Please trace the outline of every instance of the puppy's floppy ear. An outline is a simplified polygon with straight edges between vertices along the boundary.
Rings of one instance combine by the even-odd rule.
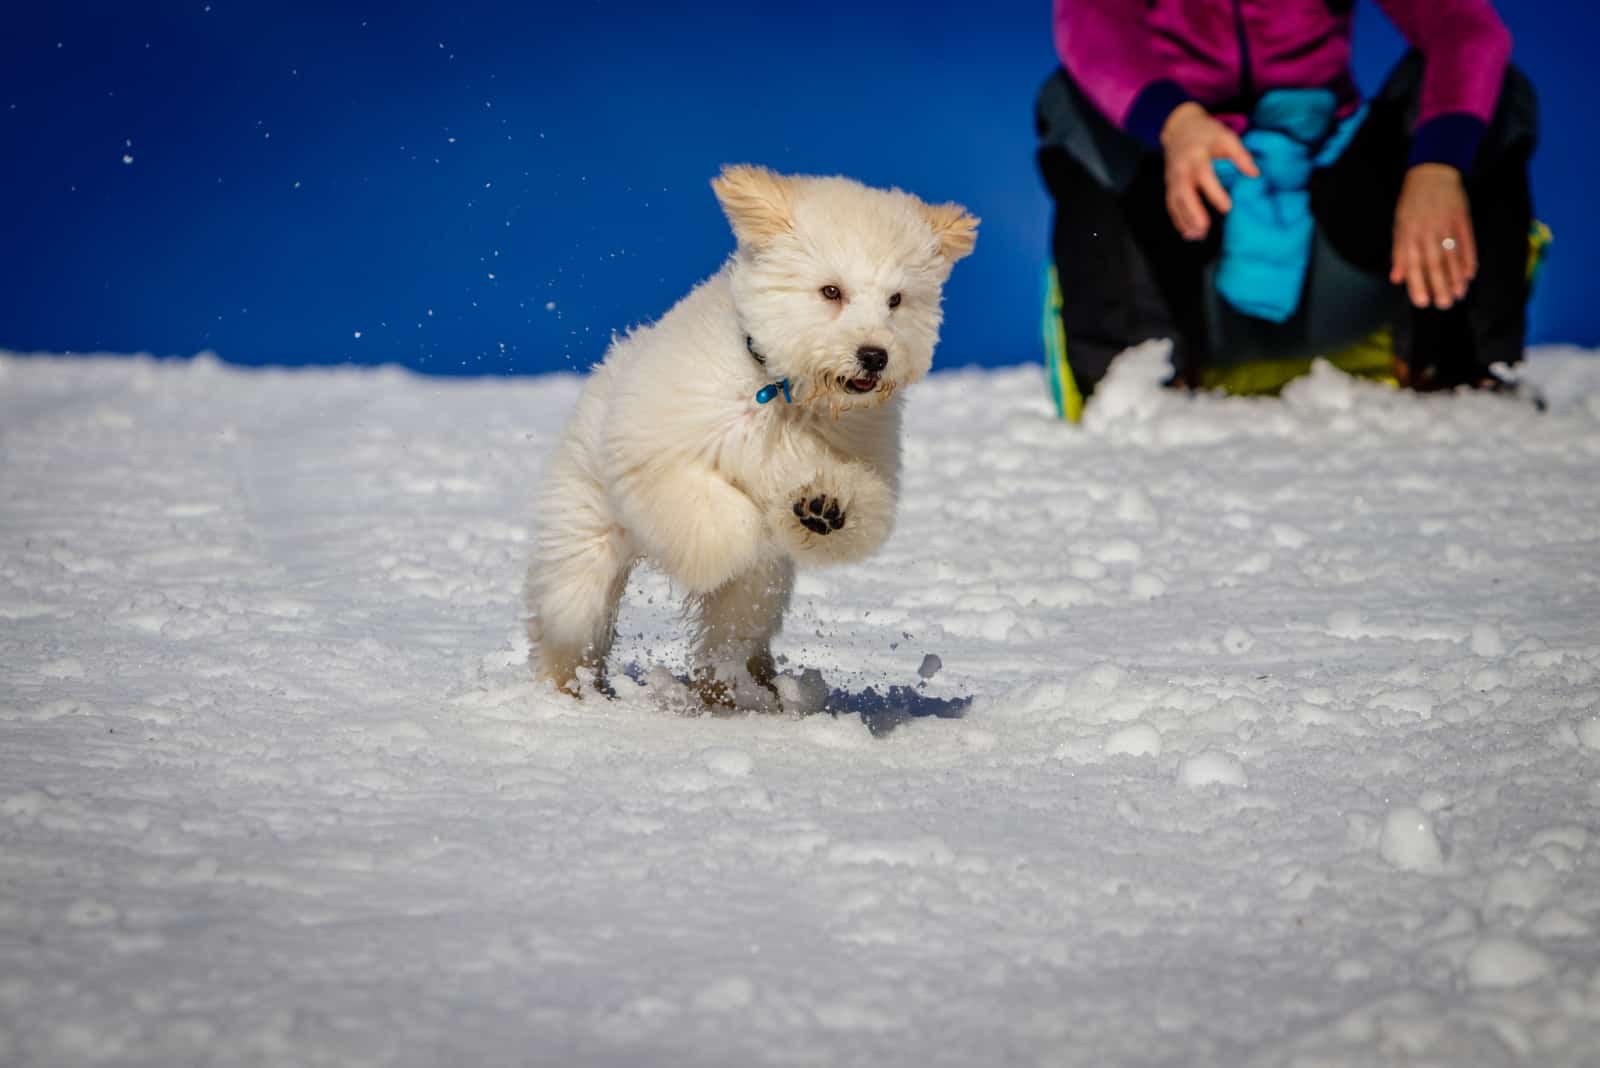
[[[727,165],[711,184],[740,245],[758,246],[789,230],[792,224],[793,185],[788,179],[763,167],[748,165]]]
[[[952,263],[970,254],[974,250],[980,220],[955,202],[936,205],[922,204],[922,212],[940,245],[940,253],[947,262]]]

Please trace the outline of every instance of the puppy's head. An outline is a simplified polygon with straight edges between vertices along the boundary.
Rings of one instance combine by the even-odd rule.
[[[846,178],[782,176],[757,166],[727,166],[711,184],[738,240],[732,279],[735,303],[743,326],[774,376],[788,378],[795,387],[795,402],[842,409],[875,406],[929,371],[940,325],[942,288],[954,262],[973,251],[978,220],[956,204],[930,205],[903,191],[869,188]]]

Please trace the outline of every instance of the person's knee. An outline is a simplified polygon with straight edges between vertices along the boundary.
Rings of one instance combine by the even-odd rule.
[[[1071,197],[1087,178],[1080,164],[1061,145],[1047,144],[1036,151],[1036,165],[1047,191],[1055,203],[1070,202]]]
[[[1538,133],[1538,106],[1537,93],[1531,80],[1520,67],[1512,64],[1507,67],[1496,108],[1495,125],[1504,125],[1507,142],[1536,141]]]
[[[1531,80],[1517,64],[1509,64],[1506,69],[1501,92],[1501,104],[1509,103],[1513,106],[1533,111],[1537,111],[1537,94]]]
[[[1064,68],[1057,68],[1040,88],[1035,107],[1035,124],[1041,150],[1063,149],[1103,187],[1121,191],[1138,171],[1148,151],[1141,142],[1106,119]]]
[[[1372,100],[1379,102],[1392,101],[1401,106],[1414,103],[1420,99],[1423,70],[1423,60],[1421,52],[1413,48],[1407,50],[1389,71]]]

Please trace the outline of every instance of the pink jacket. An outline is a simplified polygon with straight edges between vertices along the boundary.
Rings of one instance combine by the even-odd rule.
[[[1058,56],[1075,81],[1109,119],[1153,146],[1170,111],[1186,100],[1195,100],[1219,114],[1247,113],[1260,93],[1275,88],[1329,87],[1352,107],[1358,95],[1349,69],[1352,0],[1054,0],[1054,33]],[[1377,0],[1406,38],[1423,55],[1424,73],[1420,110],[1410,162],[1445,162],[1467,171],[1495,106],[1511,48],[1511,37],[1488,0]]]

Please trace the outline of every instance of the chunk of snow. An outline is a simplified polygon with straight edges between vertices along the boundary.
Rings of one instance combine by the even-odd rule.
[[[1221,785],[1244,787],[1248,784],[1244,764],[1236,757],[1223,751],[1211,749],[1188,756],[1179,765],[1177,780],[1181,785],[1192,786]]]
[[[1379,842],[1380,856],[1390,864],[1403,870],[1422,872],[1436,872],[1443,866],[1443,852],[1431,818],[1419,808],[1412,806],[1400,806],[1391,809],[1385,818]]]
[[[1523,942],[1509,937],[1488,937],[1475,944],[1468,954],[1465,962],[1466,980],[1471,987],[1482,989],[1494,989],[1518,987],[1534,983],[1550,974],[1553,964],[1547,955]]]
[[[1159,756],[1162,750],[1162,737],[1160,732],[1152,726],[1142,723],[1136,723],[1119,729],[1107,737],[1104,747],[1106,755]]]

